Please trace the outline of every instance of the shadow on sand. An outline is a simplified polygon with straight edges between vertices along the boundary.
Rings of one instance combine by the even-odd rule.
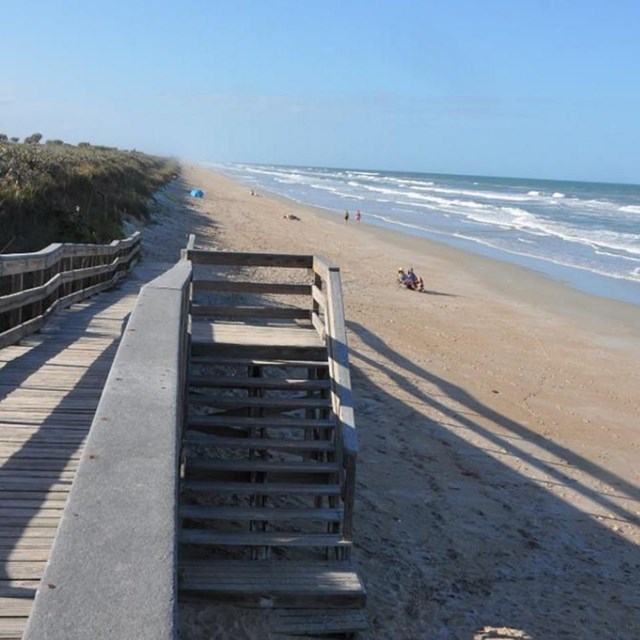
[[[640,637],[640,596],[637,579],[640,562],[640,549],[590,514],[573,506],[562,494],[576,495],[607,513],[609,520],[637,524],[638,488],[618,476],[486,406],[464,390],[409,360],[361,325],[352,321],[348,327],[357,335],[363,347],[350,349],[361,444],[358,495],[356,545],[360,546],[356,554],[370,591],[369,610],[373,624],[367,638],[427,638],[448,639],[529,638],[536,640],[563,638],[632,640]],[[372,380],[388,380],[402,390],[402,399],[388,392],[389,386]],[[397,417],[398,423],[390,423],[389,416]],[[593,488],[606,483],[605,491]]]

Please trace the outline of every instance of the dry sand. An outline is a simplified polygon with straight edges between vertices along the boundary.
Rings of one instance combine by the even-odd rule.
[[[185,165],[183,176],[169,188],[144,236],[149,259],[176,260],[189,232],[197,234],[197,248],[322,254],[341,266],[348,324],[357,421],[360,440],[355,557],[369,592],[367,611],[371,626],[362,639],[481,639],[496,638],[632,640],[640,639],[640,464],[639,413],[640,309],[585,295],[517,267],[461,252],[440,244],[384,231],[352,221],[346,226],[341,216],[304,207],[270,196],[252,197],[248,188],[203,168]],[[264,632],[256,617],[221,607],[190,604],[181,608],[182,640],[264,638]],[[394,283],[397,267],[410,265],[425,278],[426,294],[404,291]],[[186,198],[189,188],[203,188],[204,200]],[[300,222],[282,219],[289,212],[300,216]]]

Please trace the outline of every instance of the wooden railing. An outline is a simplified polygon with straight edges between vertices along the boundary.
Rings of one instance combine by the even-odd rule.
[[[50,316],[58,310],[112,286],[129,271],[138,259],[141,237],[140,232],[135,232],[131,237],[104,245],[80,244],[53,244],[38,252],[33,253],[0,255],[0,348],[10,345],[41,328]]]
[[[353,522],[356,486],[356,467],[358,448],[358,442],[353,405],[345,320],[340,273],[339,268],[319,256],[314,256],[313,263],[314,283],[312,289],[313,298],[311,319],[317,331],[326,342],[329,356],[329,366],[333,412],[338,417],[339,435],[342,445],[344,520],[343,525],[344,537],[349,540],[353,539]]]
[[[314,281],[302,284],[244,281],[234,281],[200,279],[194,274],[192,284],[193,291],[228,291],[249,293],[309,296],[312,309],[293,306],[251,307],[233,306],[218,307],[192,303],[190,312],[194,316],[218,315],[232,318],[255,317],[310,320],[327,347],[329,357],[332,409],[338,420],[338,456],[342,469],[342,479],[344,510],[343,534],[347,540],[353,540],[353,522],[356,486],[355,482],[358,442],[354,414],[340,273],[340,269],[320,256],[252,253],[222,252],[192,249],[194,240],[190,237],[189,246],[181,255],[195,265],[250,267],[265,267],[309,269]]]

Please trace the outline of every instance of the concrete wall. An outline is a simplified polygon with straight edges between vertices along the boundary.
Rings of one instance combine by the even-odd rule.
[[[186,363],[186,304],[191,273],[191,263],[183,261],[143,288],[120,345],[91,429],[90,434],[23,640],[172,640],[177,637],[177,556],[178,458],[183,415],[184,370]]]

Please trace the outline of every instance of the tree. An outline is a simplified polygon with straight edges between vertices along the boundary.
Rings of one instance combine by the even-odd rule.
[[[11,136],[10,141],[15,143],[19,142],[19,138],[17,137],[12,137]]]
[[[0,142],[4,142],[8,141],[8,136],[5,134],[0,134]]]
[[[33,134],[29,136],[24,139],[24,144],[38,144],[41,140],[43,136],[41,133],[33,133]]]
[[[62,140],[58,139],[48,139],[46,142],[47,145],[64,145],[64,143]]]

